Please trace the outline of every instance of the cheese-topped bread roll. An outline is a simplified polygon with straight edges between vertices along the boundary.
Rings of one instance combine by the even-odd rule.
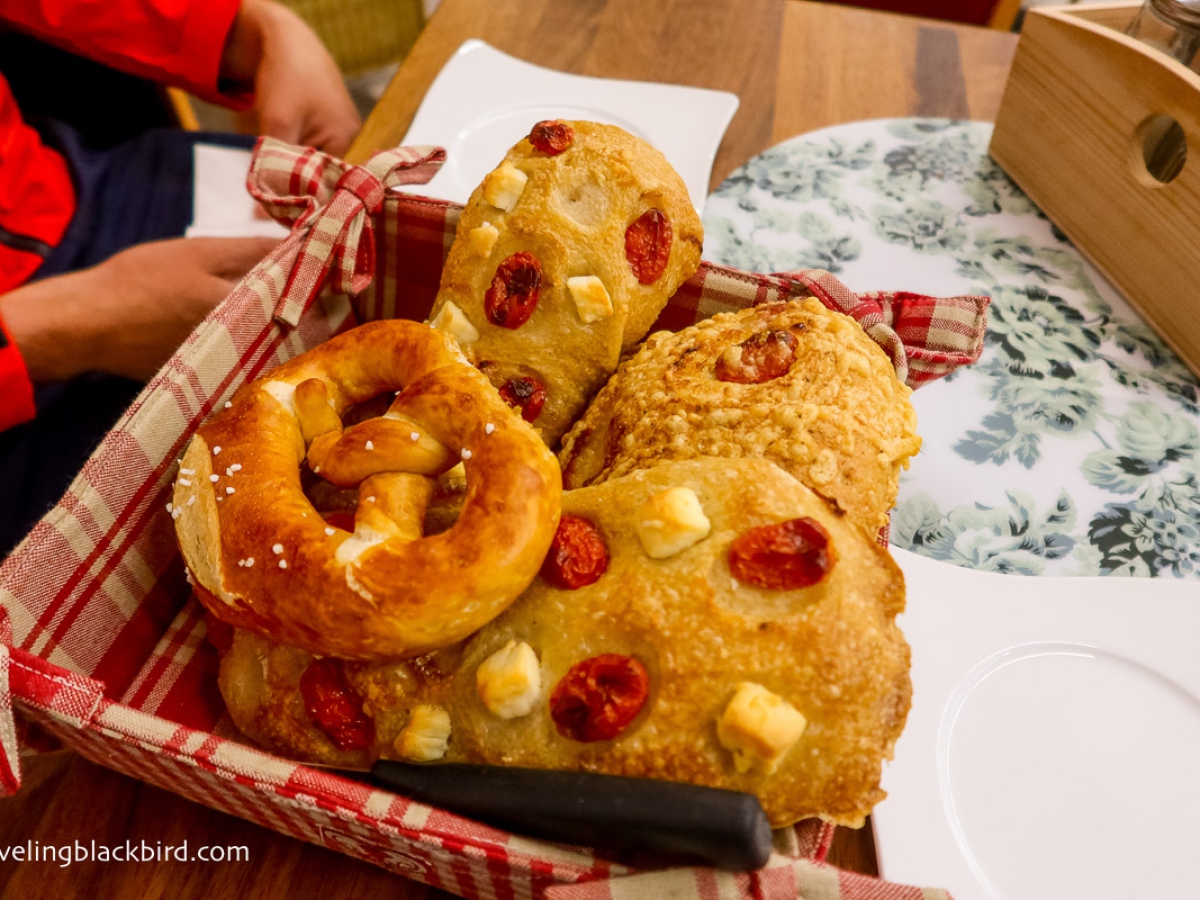
[[[564,495],[564,514],[541,574],[510,608],[459,645],[392,665],[323,660],[240,631],[222,661],[220,683],[234,721],[246,734],[284,754],[340,765],[364,766],[381,757],[430,762],[457,761],[601,772],[696,783],[756,793],[775,827],[812,816],[858,826],[882,794],[880,770],[903,726],[910,705],[909,648],[894,620],[905,604],[902,575],[885,550],[782,469],[764,461],[707,459],[661,465]]]
[[[672,294],[699,266],[703,228],[682,180],[659,151],[618,127],[582,121],[538,123],[473,193],[461,216],[429,321],[453,334],[506,398],[552,447],[616,368],[622,353],[642,339]]]
[[[779,464],[873,535],[885,524],[898,492],[899,474],[920,447],[910,389],[898,380],[889,358],[854,320],[809,298],[719,315],[677,333],[656,333],[618,371],[563,440],[560,459],[567,489],[592,484],[662,462],[703,456],[764,458]]]

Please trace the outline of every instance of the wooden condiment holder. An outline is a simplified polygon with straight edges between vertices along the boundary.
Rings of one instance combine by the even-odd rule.
[[[1141,6],[1125,2],[1032,9],[1027,15],[990,144],[990,155],[1111,282],[1198,376],[1200,372],[1200,76],[1166,55],[1123,34]],[[1179,123],[1189,148],[1180,174],[1165,184],[1150,175],[1144,145],[1156,116],[1167,116]]]

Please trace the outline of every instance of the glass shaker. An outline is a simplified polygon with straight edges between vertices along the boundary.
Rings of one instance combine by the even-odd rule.
[[[1194,71],[1200,72],[1200,8],[1200,0],[1145,0],[1144,5],[1126,30],[1126,34],[1160,50]]]
[[[1144,4],[1126,30],[1126,34],[1166,54],[1194,71],[1200,71],[1200,0],[1145,0]],[[1169,116],[1159,115],[1148,120],[1143,137],[1144,160],[1149,174],[1161,183],[1169,183],[1177,177],[1187,160],[1188,147],[1185,135],[1179,123]]]

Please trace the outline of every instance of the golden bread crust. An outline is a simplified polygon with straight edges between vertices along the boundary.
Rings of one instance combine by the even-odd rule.
[[[363,660],[418,654],[461,640],[508,605],[534,578],[557,526],[562,481],[555,460],[538,436],[505,404],[483,375],[465,362],[448,336],[416,322],[389,321],[367,324],[340,335],[236,391],[229,405],[201,427],[182,459],[172,501],[180,545],[203,602],[216,617],[316,653]],[[302,489],[300,469],[305,464],[306,444],[294,396],[298,384],[320,382],[336,415],[381,393],[402,391],[395,403],[436,442],[463,456],[469,486],[462,513],[448,532],[414,540],[428,497],[421,475],[383,472],[363,481],[354,533],[327,524]],[[406,433],[414,426],[389,419]]]
[[[904,576],[875,537],[895,499],[899,472],[919,446],[908,389],[858,324],[810,299],[720,315],[677,334],[657,333],[629,358],[669,298],[698,267],[703,230],[682,182],[659,152],[611,125],[569,121],[516,144],[463,209],[430,322],[375,323],[341,336],[240,390],[189,446],[173,498],[181,547],[202,603],[235,630],[222,654],[219,685],[234,723],[251,739],[286,756],[350,768],[391,757],[591,771],[712,785],[756,794],[776,828],[811,816],[857,827],[883,795],[879,779],[910,708],[909,649],[894,619],[904,608]],[[590,522],[608,555],[607,568],[591,582],[569,590],[554,573],[563,535]],[[545,386],[545,404],[529,426],[502,389],[517,382]],[[350,425],[369,396],[400,390],[385,415]],[[358,489],[354,534],[322,522],[321,513],[352,507]],[[597,702],[598,664],[617,693]],[[517,297],[496,317],[497,282]],[[577,696],[579,672],[593,673]]]
[[[249,736],[284,754],[340,765],[367,765],[373,758],[397,756],[393,742],[418,704],[435,704],[449,711],[452,731],[445,759],[555,769],[575,769],[699,783],[758,794],[774,827],[812,816],[856,826],[884,794],[878,786],[883,759],[889,758],[910,706],[909,649],[894,621],[904,604],[903,576],[885,550],[788,474],[768,462],[703,459],[645,469],[564,495],[564,513],[586,518],[599,528],[611,555],[608,570],[596,583],[574,590],[557,589],[539,576],[511,607],[463,643],[417,660],[387,665],[347,665],[347,675],[375,722],[375,744],[363,752],[339,752],[308,719],[296,685],[311,656],[241,632],[222,660],[221,686],[235,723]],[[582,660],[606,653],[635,657],[650,673],[649,699],[628,728],[614,739],[583,743],[558,733],[547,698],[568,670]],[[823,582],[811,587],[777,591],[734,582],[728,563],[730,543],[749,529],[805,516],[817,520],[827,532],[837,560]],[[717,721],[742,682],[759,684],[799,711],[809,724],[771,775],[757,768],[741,773],[717,733]],[[637,513],[650,496],[679,486],[693,490],[712,526],[706,538],[664,560],[648,557],[636,532]],[[475,686],[480,664],[510,641],[527,643],[539,659],[540,694],[532,712],[505,720],[487,709]]]
[[[460,309],[480,336],[463,344],[475,363],[499,363],[501,368],[516,366],[545,383],[547,400],[533,426],[552,447],[616,368],[621,355],[642,339],[676,289],[695,272],[699,264],[703,229],[682,180],[659,151],[621,129],[597,123],[571,121],[575,139],[565,151],[553,156],[539,151],[525,138],[510,150],[501,166],[513,166],[528,178],[513,209],[507,212],[487,201],[484,184],[475,190],[462,213],[430,320],[435,321],[448,302]],[[530,319],[515,330],[490,323],[483,302],[499,264],[520,251],[534,254],[543,268],[539,301]],[[652,284],[640,284],[626,257],[625,229],[648,209],[660,209],[671,222],[673,238],[665,271]],[[597,276],[610,297],[613,313],[585,323],[567,285],[569,277]],[[480,254],[470,233],[487,224],[499,232],[487,254]]]
[[[872,535],[885,525],[898,490],[899,474],[920,445],[909,388],[898,381],[888,357],[853,320],[810,298],[719,315],[677,333],[657,332],[623,365],[565,437],[559,457],[567,489],[593,484],[665,461],[705,456],[766,459],[775,462],[836,506]],[[785,330],[796,339],[795,358],[786,374],[761,383],[745,384],[719,380],[715,373],[721,356],[754,335]]]

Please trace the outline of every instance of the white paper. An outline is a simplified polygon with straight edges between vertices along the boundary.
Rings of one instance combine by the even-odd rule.
[[[265,236],[282,238],[288,234],[288,229],[271,219],[261,217],[257,203],[248,192],[245,185],[251,158],[250,150],[202,144],[194,146],[194,214],[192,223],[185,233],[187,237],[208,236],[234,237],[241,236]]]

